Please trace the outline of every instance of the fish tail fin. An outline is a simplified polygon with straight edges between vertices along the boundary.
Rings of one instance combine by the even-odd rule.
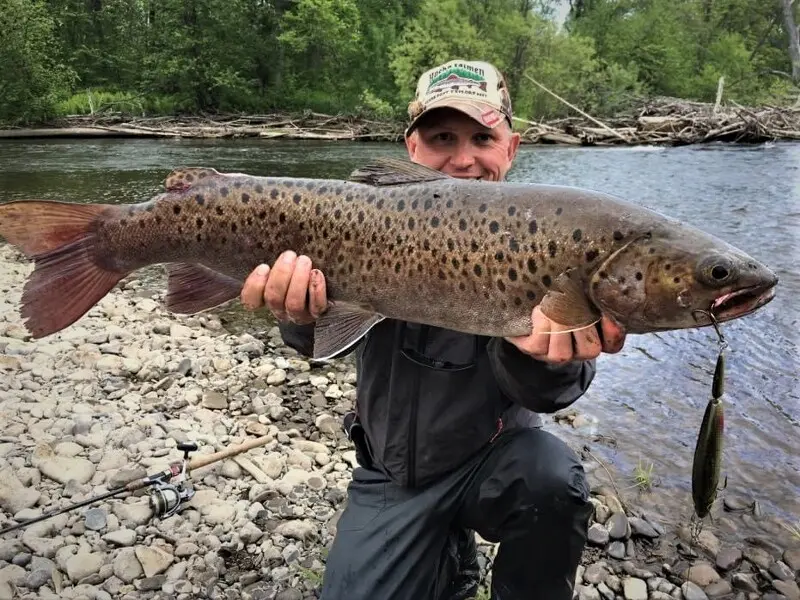
[[[23,289],[21,315],[26,321],[26,327],[34,338],[41,338],[63,329],[76,321],[101,299],[128,273],[110,270],[97,263],[95,245],[94,224],[105,211],[114,207],[106,205],[86,205],[44,201],[22,201],[0,205],[0,235],[34,261],[35,266]]]

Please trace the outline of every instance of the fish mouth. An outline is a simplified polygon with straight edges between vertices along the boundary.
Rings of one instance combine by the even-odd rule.
[[[718,322],[726,321],[747,315],[754,312],[774,299],[777,280],[766,284],[747,287],[724,294],[716,299],[711,305],[710,312]]]

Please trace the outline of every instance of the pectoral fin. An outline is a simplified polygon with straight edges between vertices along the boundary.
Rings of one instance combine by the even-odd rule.
[[[355,344],[368,333],[371,328],[384,319],[382,315],[369,311],[355,305],[343,303],[341,304],[331,303],[326,311],[317,319],[314,334],[314,358],[318,360],[324,360],[339,354]]]
[[[557,277],[539,305],[542,312],[547,318],[570,329],[559,333],[565,333],[590,327],[601,320],[601,314],[588,298],[581,280],[573,271],[566,271]]]
[[[176,263],[167,265],[168,279],[168,289],[166,300],[168,310],[178,314],[193,314],[219,306],[239,296],[243,283],[233,278],[204,266],[197,264]]]

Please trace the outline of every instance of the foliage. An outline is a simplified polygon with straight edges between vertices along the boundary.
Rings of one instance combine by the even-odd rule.
[[[529,81],[529,76],[581,108],[599,116],[616,113],[638,96],[667,95],[713,102],[720,77],[725,77],[725,99],[747,104],[796,101],[798,81],[793,81],[788,20],[782,12],[782,0],[570,0],[570,13],[564,26],[554,21],[560,1],[554,0],[6,0],[0,19],[0,122],[37,123],[57,115],[109,111],[141,115],[187,112],[258,112],[279,109],[353,113],[381,119],[403,119],[420,72],[452,58],[481,58],[495,63],[507,76],[516,114],[530,120],[573,114],[569,108]],[[793,2],[795,23],[800,21],[800,2]]]

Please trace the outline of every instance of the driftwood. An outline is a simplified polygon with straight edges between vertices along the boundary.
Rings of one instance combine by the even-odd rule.
[[[720,141],[724,142],[757,143],[780,140],[800,140],[800,103],[792,107],[763,106],[750,108],[720,100],[722,88],[721,82],[718,99],[714,104],[667,98],[656,98],[645,101],[621,116],[598,120],[554,94],[580,116],[542,121],[531,121],[514,117],[521,130],[523,143],[593,146],[626,145],[680,145]],[[328,115],[307,111],[301,114],[231,115],[167,117],[124,117],[118,114],[100,114],[64,118],[39,128],[28,129],[0,128],[0,138],[81,137],[217,138],[293,139],[341,141],[402,141],[405,126],[403,122],[385,122],[343,115]]]

